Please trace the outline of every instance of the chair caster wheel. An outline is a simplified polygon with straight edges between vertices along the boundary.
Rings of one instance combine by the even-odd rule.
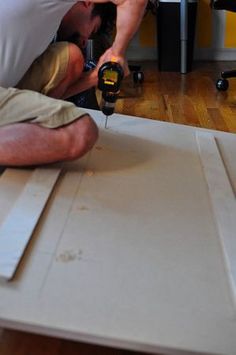
[[[138,84],[142,84],[144,80],[144,73],[140,71],[135,71],[133,74],[133,79],[134,83]]]
[[[228,89],[229,85],[229,83],[227,79],[221,79],[223,78],[219,79],[216,82],[216,87],[218,91],[226,91]]]

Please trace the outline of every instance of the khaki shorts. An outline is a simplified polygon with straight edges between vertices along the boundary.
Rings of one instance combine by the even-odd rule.
[[[69,55],[68,42],[58,42],[49,46],[45,52],[39,57],[35,60],[29,69],[21,80],[17,85],[17,88],[31,90],[42,93],[46,95],[62,81],[65,77],[69,60]]]
[[[50,46],[32,65],[16,88],[0,88],[0,126],[22,122],[36,123],[42,126],[50,128],[55,128],[67,125],[87,113],[70,102],[55,99],[45,96],[50,90],[57,86],[64,76],[66,72],[69,58],[68,46],[66,42],[60,42]]]

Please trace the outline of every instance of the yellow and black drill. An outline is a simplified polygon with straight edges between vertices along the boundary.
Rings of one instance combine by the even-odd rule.
[[[102,99],[100,108],[106,117],[105,128],[107,128],[107,123],[108,117],[114,113],[115,105],[117,99],[119,95],[121,82],[124,76],[124,72],[122,66],[114,60],[115,61],[110,61],[105,63],[99,68],[98,75],[98,88],[102,93]]]

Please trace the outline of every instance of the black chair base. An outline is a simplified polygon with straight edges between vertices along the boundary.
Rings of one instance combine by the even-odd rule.
[[[227,10],[232,12],[236,12],[236,1],[234,0],[211,0],[210,3],[211,8],[215,10]],[[216,86],[217,90],[221,91],[225,91],[228,89],[229,85],[228,78],[232,78],[236,77],[236,70],[228,70],[230,71],[225,71],[221,72],[221,78],[216,81]]]
[[[228,70],[230,71],[225,71],[221,72],[221,78],[219,78],[216,82],[216,87],[218,91],[226,91],[228,89],[229,85],[229,83],[227,79],[232,78],[236,78],[236,70]]]

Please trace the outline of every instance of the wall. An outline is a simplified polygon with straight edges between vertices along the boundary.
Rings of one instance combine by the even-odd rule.
[[[199,0],[198,5],[196,31],[195,46],[195,53],[194,58],[204,60],[236,60],[236,13],[225,11],[210,10],[209,1],[211,0]],[[148,13],[144,18],[140,28],[138,32],[133,39],[128,50],[128,58],[133,60],[152,59],[157,59],[158,55],[157,50],[157,37],[156,20],[155,16],[150,13]]]

